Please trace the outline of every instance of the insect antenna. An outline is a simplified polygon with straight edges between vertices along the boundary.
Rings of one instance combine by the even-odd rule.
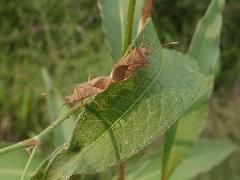
[[[88,83],[90,81],[92,77],[90,73],[88,75]]]
[[[156,47],[150,48],[154,50],[155,48],[155,50],[162,46],[164,47],[167,46],[172,45],[176,45],[180,43],[176,41],[170,41],[172,42],[168,42],[162,43]],[[144,47],[145,46],[144,43],[144,37],[143,35],[142,40],[140,46],[140,47]]]
[[[176,45],[180,43],[176,41],[171,41],[173,42],[169,42],[161,44],[161,46],[165,47],[164,46],[172,45]]]
[[[156,49],[155,50],[159,48],[160,47],[164,47],[172,45],[176,45],[180,43],[176,41],[171,41],[173,42],[167,42],[163,43],[158,46],[152,49]]]

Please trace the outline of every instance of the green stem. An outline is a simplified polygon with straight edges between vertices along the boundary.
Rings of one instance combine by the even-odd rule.
[[[128,7],[128,12],[125,24],[124,39],[122,51],[122,55],[124,55],[128,48],[131,43],[132,35],[132,26],[134,17],[136,2],[136,0],[129,0]]]
[[[17,143],[12,145],[4,148],[0,149],[0,155],[10,152],[14,150],[20,149],[26,146],[21,142],[19,142]]]
[[[74,113],[81,108],[81,104],[79,104],[75,106],[69,110],[66,114],[61,117],[60,117],[56,120],[49,126],[37,136],[36,135],[36,139],[38,139],[40,141],[48,134],[52,132],[53,130],[67,119]]]
[[[0,149],[0,155],[3,154],[19,149],[21,149],[29,147],[33,147],[41,143],[44,137],[50,133],[58,126],[71,116],[74,113],[78,110],[80,109],[81,105],[79,104],[69,110],[66,114],[61,117],[60,117],[57,119],[49,126],[39,134],[36,136],[32,138],[25,140],[21,142],[19,142],[10,146]]]
[[[170,162],[170,157],[172,152],[172,148],[174,144],[177,131],[178,125],[178,121],[174,124],[173,124],[171,128],[166,132],[165,137],[163,149],[162,166],[162,175],[161,180],[167,180],[167,179],[169,175],[169,169],[171,165]]]
[[[124,162],[121,162],[119,165],[119,180],[124,180],[125,179],[125,175],[124,170],[125,172],[125,167]]]
[[[127,17],[126,20],[125,24],[124,39],[122,50],[122,57],[125,54],[129,46],[130,44],[131,46],[132,32],[132,28],[134,16],[136,3],[136,0],[129,0],[128,7]],[[123,180],[125,179],[124,170],[124,162],[121,162],[119,166],[119,180]]]
[[[27,172],[32,161],[38,147],[39,146],[35,146],[32,151],[26,165],[20,180],[24,180],[26,176]]]

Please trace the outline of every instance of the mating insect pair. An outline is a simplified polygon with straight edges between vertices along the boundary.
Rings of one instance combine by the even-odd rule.
[[[68,96],[65,96],[65,100],[67,104],[72,105],[76,102],[80,101],[81,100],[90,96],[94,96],[104,91],[111,84],[117,82],[126,80],[130,77],[135,73],[137,69],[144,66],[147,62],[146,57],[151,51],[152,50],[145,48],[141,47],[137,47],[129,50],[129,53],[128,53],[121,58],[116,64],[114,64],[111,72],[109,76],[107,76],[97,77],[84,83],[78,84],[74,86],[73,94]]]
[[[110,75],[114,83],[115,82],[122,81],[127,79],[133,75],[137,69],[147,64],[146,55],[148,55],[149,54],[151,50],[146,48],[138,47],[136,48],[132,48],[134,49],[130,51],[130,53],[122,57],[119,61],[119,62],[114,65]]]

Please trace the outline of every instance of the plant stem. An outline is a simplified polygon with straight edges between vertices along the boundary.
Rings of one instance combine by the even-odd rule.
[[[167,179],[169,175],[169,169],[171,164],[170,163],[170,159],[172,151],[172,148],[174,144],[177,131],[178,123],[178,121],[174,123],[170,129],[166,132],[165,137],[163,150],[162,165],[162,175],[161,180],[167,180]]]
[[[136,0],[129,0],[128,7],[127,17],[126,20],[125,24],[124,39],[122,51],[122,55],[124,55],[128,48],[131,43],[132,35],[132,27],[134,15],[135,12]]]
[[[25,147],[25,146],[22,142],[18,142],[18,143],[12,145],[4,148],[0,149],[0,155],[10,152],[14,150],[20,149]]]
[[[121,162],[119,165],[119,180],[124,180],[125,179],[124,172],[124,162]]]
[[[79,104],[75,106],[69,110],[66,114],[61,117],[60,117],[56,120],[49,126],[43,131],[38,135],[37,134],[36,139],[38,139],[40,141],[48,134],[52,132],[53,130],[67,119],[74,113],[81,108],[81,104]]]
[[[38,147],[39,146],[35,146],[32,151],[26,165],[22,175],[21,178],[21,180],[24,180],[26,176],[28,169],[32,161]]]
[[[58,126],[71,116],[74,113],[78,110],[80,109],[81,105],[79,104],[77,105],[76,105],[72,108],[64,115],[55,120],[54,122],[39,134],[38,135],[34,137],[17,143],[4,148],[0,149],[0,155],[3,154],[19,149],[30,147],[33,147],[38,145],[41,144],[42,141],[44,137],[50,133]]]
[[[131,43],[132,35],[132,28],[134,16],[136,3],[136,0],[129,0],[128,5],[128,9],[127,16],[125,24],[124,39],[122,50],[122,56],[124,55],[128,48]],[[119,180],[123,180],[125,179],[124,174],[124,162],[121,162],[119,165]]]

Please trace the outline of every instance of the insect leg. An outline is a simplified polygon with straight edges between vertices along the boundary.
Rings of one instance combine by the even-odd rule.
[[[88,83],[91,79],[91,74],[89,72],[88,77]]]

